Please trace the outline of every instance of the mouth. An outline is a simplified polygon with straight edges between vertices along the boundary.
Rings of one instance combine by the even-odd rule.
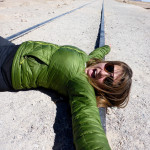
[[[92,78],[96,78],[97,74],[97,69],[90,69],[87,71],[87,75]]]
[[[96,78],[97,70],[95,69],[93,69],[93,71],[91,75],[92,78]]]

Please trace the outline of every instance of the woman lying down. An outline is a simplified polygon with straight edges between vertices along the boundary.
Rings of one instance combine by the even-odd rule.
[[[132,81],[132,70],[126,63],[118,61],[102,61],[105,55],[109,53],[110,47],[106,45],[102,47],[98,48],[93,51],[88,55],[83,51],[76,47],[67,45],[61,46],[55,44],[38,41],[26,41],[19,45],[1,46],[0,49],[0,91],[18,90],[35,88],[42,87],[54,90],[63,95],[69,97],[69,101],[71,108],[74,143],[77,150],[100,150],[98,149],[108,150],[110,149],[109,145],[101,124],[98,109],[98,107],[124,107],[128,104],[130,90]]]

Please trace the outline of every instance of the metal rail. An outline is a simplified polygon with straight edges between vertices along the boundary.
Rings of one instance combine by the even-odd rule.
[[[8,37],[6,37],[7,40],[12,41],[30,32],[46,24],[55,20],[56,19],[71,13],[88,5],[96,1],[96,0],[93,1],[88,3],[87,3],[79,7],[67,12],[57,16],[45,21],[35,25],[26,29],[19,32]]]
[[[101,13],[101,17],[100,24],[99,32],[97,42],[97,47],[101,47],[105,45],[105,39],[104,24],[104,1],[103,1]],[[106,134],[106,108],[99,108],[99,112],[101,120],[101,123]]]
[[[67,12],[52,18],[43,22],[26,29],[10,36],[5,39],[1,37],[0,36],[0,41],[4,41],[0,43],[3,43],[4,45],[4,42],[8,44],[8,45],[13,43],[8,42],[11,41],[12,41],[32,31],[42,26],[43,26],[48,23],[55,20],[56,19],[71,13],[86,6],[87,5],[91,4],[92,3],[97,0],[93,0],[95,1],[90,2],[79,7]],[[95,48],[104,46],[105,45],[105,41],[104,24],[104,1],[103,1],[101,13],[100,27],[99,30],[98,37],[97,39]],[[99,108],[99,111],[102,125],[105,132],[106,132],[106,109],[104,108]],[[7,41],[8,39],[9,41]]]

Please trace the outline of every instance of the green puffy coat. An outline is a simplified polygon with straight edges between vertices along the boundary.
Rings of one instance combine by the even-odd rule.
[[[31,88],[42,87],[52,89],[65,96],[69,96],[69,100],[71,108],[73,129],[74,142],[77,150],[109,150],[110,148],[106,137],[101,124],[98,109],[96,105],[96,100],[95,93],[93,87],[89,83],[85,74],[86,62],[92,58],[97,58],[102,59],[110,50],[109,46],[105,46],[97,49],[88,55],[84,52],[76,47],[70,46],[59,46],[51,43],[41,42],[28,41],[21,44],[14,58],[12,68],[12,82],[13,88],[17,90],[22,89],[27,89]]]

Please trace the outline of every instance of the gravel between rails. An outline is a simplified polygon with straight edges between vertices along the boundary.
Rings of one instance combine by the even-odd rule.
[[[57,94],[52,91],[40,89],[41,90],[34,90],[14,92],[0,92],[0,150],[52,150],[50,149],[58,150],[68,150],[74,150],[72,136],[71,121],[70,110],[67,102],[65,102],[66,99]],[[14,41],[15,44],[19,44],[24,41],[29,40],[33,40],[50,42],[62,45],[74,45],[84,50],[88,53],[94,49],[95,44],[99,28],[102,0],[96,0],[96,1],[77,11],[56,20]],[[93,2],[90,0],[33,0],[28,1],[24,0],[5,0],[0,3],[0,36],[7,37],[31,26],[76,8],[89,2]]]
[[[110,144],[113,150],[148,150],[150,141],[150,119],[150,103],[149,99],[150,95],[149,91],[150,87],[150,69],[149,65],[150,51],[150,11],[141,7],[132,5],[130,4],[117,2],[113,0],[105,0],[104,8],[105,14],[105,28],[106,44],[111,44],[112,49],[110,54],[106,58],[106,60],[120,60],[124,61],[132,67],[134,75],[133,78],[133,83],[129,103],[127,107],[123,109],[109,109],[109,115],[107,115],[107,136]],[[71,119],[69,113],[69,108],[67,102],[62,102],[64,99],[52,91],[40,89],[42,90],[35,90],[15,92],[0,92],[0,149],[5,150],[48,150],[53,149],[57,150],[64,149],[74,149],[72,141]],[[94,49],[98,31],[100,18],[102,0],[97,0],[91,4],[73,13],[63,17],[48,24],[12,42],[18,44],[27,40],[32,40],[45,41],[63,45],[68,44],[76,46],[84,50],[88,53]],[[91,1],[92,0],[29,0],[31,1],[21,0],[4,0],[0,2],[0,35],[6,37],[46,20],[71,10]]]
[[[113,0],[105,0],[105,13],[106,43],[111,45],[112,49],[110,54],[105,58],[108,60],[118,60],[125,61],[133,70],[133,81],[131,93],[129,102],[126,108],[122,109],[113,109],[109,110],[109,115],[107,115],[107,136],[109,140],[111,146],[113,150],[149,150],[150,142],[150,99],[149,101],[150,93],[149,91],[150,87],[150,67],[149,63],[150,59],[150,11],[141,7],[125,3],[117,2]]]

